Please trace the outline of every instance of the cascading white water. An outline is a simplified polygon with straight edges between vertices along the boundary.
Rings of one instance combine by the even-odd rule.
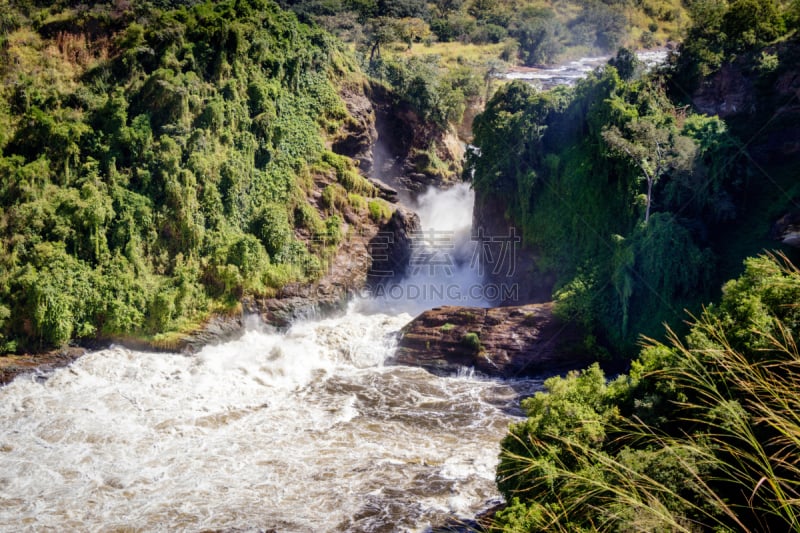
[[[413,238],[414,244],[407,272],[403,278],[385,284],[373,298],[361,302],[359,308],[363,310],[381,310],[396,313],[404,312],[414,315],[437,306],[448,305],[489,306],[488,300],[484,296],[476,245],[471,235],[474,192],[467,183],[459,183],[446,190],[430,189],[416,200],[415,211],[419,214],[422,231]]]
[[[297,323],[285,333],[271,333],[252,323],[241,339],[206,348],[196,355],[138,352],[116,347],[88,354],[42,381],[25,375],[0,390],[0,530],[161,531],[189,530],[364,531],[420,531],[454,517],[471,517],[498,497],[493,478],[500,440],[517,413],[518,399],[539,387],[538,381],[500,382],[470,376],[436,377],[420,369],[383,365],[395,346],[396,332],[412,318],[408,313],[382,314],[363,302],[353,302],[343,316]],[[471,203],[467,188],[422,196],[420,213],[426,227],[435,227],[443,215],[426,210],[448,205],[443,214],[453,217],[440,227],[457,232],[471,220]]]

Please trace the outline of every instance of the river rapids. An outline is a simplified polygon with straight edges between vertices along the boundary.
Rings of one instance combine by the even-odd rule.
[[[426,531],[454,519],[468,519],[500,500],[493,481],[500,442],[510,422],[519,419],[519,400],[542,386],[538,380],[507,382],[476,377],[467,369],[453,377],[439,377],[420,369],[388,365],[399,329],[423,306],[444,303],[409,301],[407,307],[366,299],[352,301],[342,315],[298,322],[283,334],[272,331],[253,319],[240,339],[207,347],[194,355],[137,352],[119,346],[94,352],[46,376],[24,375],[0,389],[0,531],[273,531],[290,532],[355,531]],[[420,199],[420,215],[427,228],[436,221],[457,240],[471,222],[472,196],[466,185],[448,191],[435,191]],[[453,272],[459,283],[476,282],[464,271]],[[416,282],[435,282],[436,272]]]

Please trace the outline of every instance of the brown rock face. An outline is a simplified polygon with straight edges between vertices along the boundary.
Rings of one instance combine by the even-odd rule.
[[[419,217],[415,214],[398,206],[389,221],[381,226],[362,224],[352,237],[341,245],[324,276],[314,284],[291,284],[283,288],[275,298],[258,299],[249,303],[245,310],[259,315],[264,323],[282,328],[288,326],[296,319],[334,311],[343,308],[354,294],[369,286],[370,282],[378,282],[388,276],[382,276],[382,272],[402,273],[405,269],[411,250],[412,233],[419,230]]]
[[[783,244],[797,248],[800,248],[800,211],[793,211],[781,217],[773,226],[771,232],[771,237],[782,242]]]
[[[432,309],[421,314],[403,329],[394,359],[394,363],[424,367],[434,372],[449,373],[455,372],[461,367],[471,367],[485,375],[509,378],[560,372],[585,366],[590,359],[580,351],[581,332],[575,325],[559,321],[552,313],[552,302],[512,307],[483,308],[447,306]]]
[[[755,98],[753,82],[751,78],[745,75],[741,67],[736,64],[725,64],[709,78],[703,81],[701,85],[692,96],[692,103],[700,112],[710,115],[719,115],[722,119],[738,114],[748,114],[755,111]]]
[[[412,252],[414,234],[421,231],[420,219],[417,214],[402,208],[398,208],[389,220],[369,243],[369,249],[372,260],[369,275],[370,284],[378,283],[401,276],[406,272]]]
[[[50,371],[60,367],[66,366],[84,354],[85,350],[81,348],[65,348],[60,350],[39,354],[8,355],[0,357],[0,386],[9,383],[18,375],[34,372],[42,373]]]
[[[375,113],[372,103],[366,95],[364,87],[357,87],[346,87],[342,90],[341,95],[350,114],[350,118],[346,121],[342,130],[333,142],[331,147],[334,152],[351,157],[359,162],[359,168],[367,174],[371,169],[373,164],[373,146],[378,136],[375,124]]]
[[[372,170],[372,176],[388,184],[400,193],[400,199],[405,201],[432,186],[438,187],[460,180],[464,149],[454,132],[421,119],[408,103],[398,102],[396,97],[388,88],[374,83],[370,88],[370,97],[374,108],[377,139],[373,148],[374,163]]]
[[[480,239],[479,234],[487,239],[481,258],[484,262],[485,282],[497,286],[516,289],[501,292],[514,295],[516,299],[491,302],[495,305],[516,305],[547,302],[551,300],[556,275],[539,268],[539,253],[522,244],[522,228],[516,228],[505,216],[507,207],[504,202],[491,195],[476,194],[472,229],[473,235]],[[506,250],[504,246],[513,246],[513,251]],[[490,239],[498,239],[494,243]]]

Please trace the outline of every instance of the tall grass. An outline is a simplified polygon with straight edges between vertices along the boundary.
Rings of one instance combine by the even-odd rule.
[[[684,341],[669,330],[669,354],[662,364],[638,376],[618,378],[617,383],[627,383],[628,389],[614,400],[623,411],[628,401],[627,415],[611,419],[605,431],[610,437],[600,445],[577,438],[585,425],[581,420],[573,432],[512,433],[505,442],[498,481],[525,475],[527,482],[513,493],[510,507],[499,514],[494,531],[741,531],[764,532],[800,531],[800,352],[797,347],[799,270],[781,255],[752,259],[744,278],[728,286],[721,306],[705,309]],[[630,406],[646,400],[642,391],[671,391],[665,423],[645,423]],[[663,351],[666,347],[648,340],[649,346]]]

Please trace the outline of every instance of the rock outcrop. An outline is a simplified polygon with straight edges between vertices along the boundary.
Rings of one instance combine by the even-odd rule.
[[[403,276],[406,272],[412,252],[414,234],[421,231],[420,219],[417,214],[402,208],[398,208],[389,220],[369,243],[369,249],[372,262],[369,273],[369,281],[370,285]]]
[[[398,206],[389,221],[379,226],[361,226],[349,240],[342,244],[332,260],[326,273],[318,282],[311,284],[291,284],[286,286],[274,297],[243,302],[244,312],[259,315],[263,323],[280,328],[288,327],[293,320],[326,314],[343,308],[352,296],[384,278],[387,271],[402,273],[410,255],[412,234],[419,229],[419,219],[417,215]]]
[[[796,39],[790,39],[758,51],[759,57],[752,54],[742,54],[732,62],[725,63],[715,72],[701,81],[699,86],[691,95],[692,105],[700,112],[728,119],[735,117],[751,127],[743,140],[750,154],[757,159],[768,164],[797,157],[800,153],[800,71],[796,66],[800,60],[800,42]],[[782,66],[773,71],[759,67],[761,54],[778,56]]]
[[[365,173],[370,173],[373,163],[373,147],[378,137],[375,122],[375,111],[372,103],[365,93],[366,86],[359,85],[357,86],[345,86],[341,92],[341,96],[349,112],[350,116],[345,122],[342,129],[332,143],[331,147],[333,151],[339,154],[348,156],[358,161],[360,169]]]
[[[552,302],[511,307],[483,308],[447,306],[432,309],[421,314],[403,329],[393,363],[420,366],[438,373],[453,373],[464,367],[470,367],[486,375],[508,378],[556,373],[585,366],[590,360],[581,349],[582,333],[576,325],[563,322],[554,316]]]
[[[700,86],[692,95],[692,104],[700,112],[709,115],[717,115],[724,119],[737,114],[748,114],[754,112],[756,107],[756,98],[752,76],[746,76],[741,65],[728,63],[724,65],[715,73],[707,79],[703,80]]]
[[[365,287],[372,262],[369,247],[370,242],[381,230],[379,226],[364,227],[340,246],[335,256],[330,262],[327,272],[317,282],[310,284],[290,284],[283,287],[275,297],[254,300],[251,307],[245,310],[259,315],[264,323],[281,328],[289,326],[291,322],[299,318],[307,318],[333,311],[344,307],[351,296]]]
[[[797,248],[800,248],[800,211],[793,211],[786,214],[776,221],[771,230],[771,237],[782,242],[783,244]]]
[[[499,287],[498,294],[512,295],[512,297],[491,303],[495,305],[517,305],[551,301],[555,277],[554,273],[539,268],[539,253],[522,243],[522,229],[516,227],[505,218],[507,206],[495,196],[476,194],[472,228],[473,236],[478,241],[482,251],[480,257],[485,275],[484,282]]]
[[[40,375],[60,367],[66,366],[84,354],[86,350],[82,348],[69,347],[41,354],[7,355],[0,357],[0,385],[6,384],[12,381],[17,375],[34,372]]]
[[[373,84],[370,90],[370,96],[375,112],[375,124],[378,135],[373,151],[374,163],[371,174],[401,192],[405,199],[412,197],[432,186],[441,186],[446,183],[460,180],[465,146],[459,140],[455,132],[423,120],[417,114],[407,103],[397,101],[396,97],[385,85]]]

